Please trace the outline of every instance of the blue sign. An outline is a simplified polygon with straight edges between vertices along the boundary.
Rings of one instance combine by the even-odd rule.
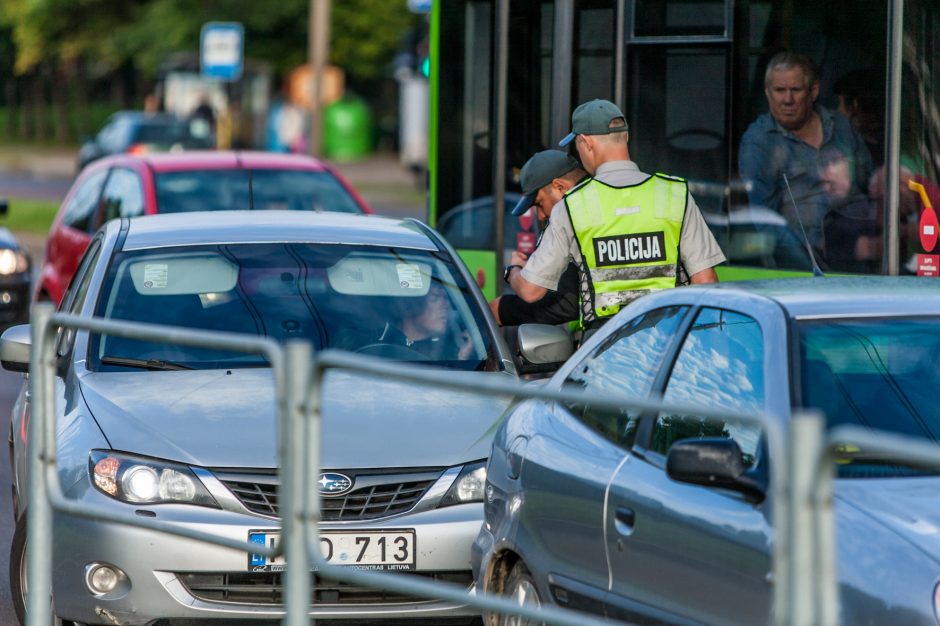
[[[421,14],[426,14],[430,12],[432,3],[432,0],[407,0],[407,6],[411,12]]]
[[[243,68],[244,32],[242,24],[231,22],[210,22],[202,25],[200,41],[200,62],[201,72],[204,77],[232,81],[240,80]]]

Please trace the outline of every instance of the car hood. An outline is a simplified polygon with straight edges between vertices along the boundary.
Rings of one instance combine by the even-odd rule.
[[[0,248],[8,248],[16,250],[20,249],[21,245],[15,235],[6,227],[0,227]]]
[[[272,468],[277,466],[277,420],[272,374],[270,369],[235,369],[231,370],[91,373],[82,378],[81,389],[86,404],[113,449],[209,467],[246,468]],[[449,466],[487,457],[498,420],[509,403],[509,399],[368,378],[358,375],[333,372],[328,374],[323,385],[322,467],[332,469]],[[493,376],[485,373],[465,373],[469,377]]]
[[[844,479],[839,481],[836,490],[836,500],[850,506],[862,515],[905,540],[938,562],[936,555],[940,555],[940,507],[936,495],[940,487],[940,477],[918,477],[912,478],[862,479]],[[870,535],[865,541],[871,540]]]

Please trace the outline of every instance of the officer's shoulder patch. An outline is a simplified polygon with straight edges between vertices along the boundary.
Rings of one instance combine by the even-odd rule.
[[[686,182],[685,178],[680,177],[657,172],[654,176],[668,180],[679,182]]]

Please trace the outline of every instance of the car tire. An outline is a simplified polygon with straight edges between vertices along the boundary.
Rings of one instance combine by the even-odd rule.
[[[13,537],[9,558],[9,573],[10,593],[15,614],[20,624],[26,624],[25,614],[26,610],[25,601],[27,584],[26,579],[27,516],[25,510],[17,522]],[[53,622],[54,626],[79,626],[72,622],[62,620],[54,616]]]
[[[541,607],[543,604],[533,577],[522,561],[518,561],[511,570],[504,587],[503,595],[515,601],[517,605],[532,608]],[[500,615],[491,616],[489,623],[498,626],[538,626],[542,622],[533,622],[526,618],[516,615]]]

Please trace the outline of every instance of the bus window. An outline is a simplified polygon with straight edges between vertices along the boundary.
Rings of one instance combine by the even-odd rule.
[[[614,99],[613,87],[614,69],[613,57],[615,44],[615,3],[611,0],[585,0],[576,3],[574,40],[577,62],[574,66],[574,75],[572,81],[572,109],[581,103],[593,99]],[[549,147],[557,147],[557,142],[563,137],[553,137]]]
[[[913,0],[905,3],[904,14],[904,38],[900,122],[900,153],[899,260],[901,273],[936,276],[940,262],[935,255],[940,254],[938,248],[925,249],[922,244],[931,242],[922,236],[921,220],[925,212],[923,201],[908,185],[909,180],[922,185],[936,212],[940,210],[940,116],[937,106],[940,75],[940,8],[933,0]],[[883,180],[875,180],[876,192],[883,194]]]

